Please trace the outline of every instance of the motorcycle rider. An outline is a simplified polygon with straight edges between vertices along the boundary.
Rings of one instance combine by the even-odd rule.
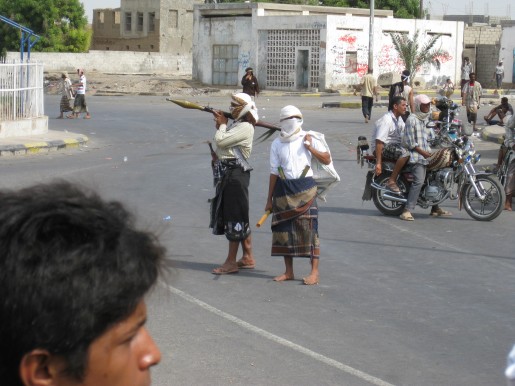
[[[415,208],[419,195],[425,180],[426,170],[431,154],[431,149],[428,140],[431,132],[426,126],[429,120],[431,100],[427,95],[421,94],[416,96],[414,100],[415,110],[407,119],[402,142],[409,150],[410,154],[409,161],[413,176],[413,181],[409,191],[406,206],[399,218],[405,221],[415,221],[411,213]],[[431,216],[449,216],[451,213],[442,209],[436,205],[431,208]]]
[[[401,143],[405,124],[402,117],[406,112],[407,104],[405,97],[396,96],[392,98],[391,109],[375,122],[374,129],[371,139],[371,150],[376,157],[375,175],[378,176],[382,173],[382,158],[393,159],[397,160],[392,173],[386,185],[391,190],[396,193],[401,193],[396,181],[401,170],[409,159],[409,152]]]

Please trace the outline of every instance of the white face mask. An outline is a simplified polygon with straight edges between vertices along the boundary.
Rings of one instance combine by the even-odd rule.
[[[299,125],[298,119],[294,118],[290,119],[287,119],[281,122],[280,123],[281,131],[281,135],[284,137],[288,137],[293,134],[298,127]]]

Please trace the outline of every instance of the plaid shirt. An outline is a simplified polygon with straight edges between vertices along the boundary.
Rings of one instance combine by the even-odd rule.
[[[403,138],[403,144],[410,150],[410,158],[409,163],[415,164],[416,163],[424,165],[428,165],[429,160],[424,158],[424,157],[414,149],[418,147],[427,152],[432,152],[428,140],[430,132],[426,127],[429,118],[422,120],[418,119],[415,114],[411,114],[408,118],[406,122]]]

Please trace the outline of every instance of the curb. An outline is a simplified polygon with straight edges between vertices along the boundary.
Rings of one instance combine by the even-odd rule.
[[[484,140],[500,144],[502,144],[504,140],[504,134],[492,133],[487,129],[489,128],[485,128],[481,133],[481,138]]]
[[[0,157],[9,157],[21,155],[42,154],[48,153],[64,149],[77,148],[84,146],[87,141],[89,140],[87,136],[79,135],[79,137],[61,140],[39,141],[29,142],[21,144],[4,145],[0,145]]]

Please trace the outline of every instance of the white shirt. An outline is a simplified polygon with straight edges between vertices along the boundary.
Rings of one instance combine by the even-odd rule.
[[[86,90],[86,85],[87,81],[85,75],[81,75],[80,77],[80,81],[79,81],[81,85],[79,86],[78,87],[76,93],[79,94],[85,94]]]
[[[296,179],[300,177],[307,164],[310,168],[305,177],[313,176],[313,172],[311,168],[312,153],[304,147],[304,134],[291,142],[281,142],[279,138],[276,138],[272,143],[270,153],[270,174],[279,175],[278,168],[280,165],[284,172],[286,179]],[[311,136],[311,143],[312,147],[321,152],[326,152],[328,151],[320,141]]]
[[[386,144],[392,143],[397,144],[401,144],[402,137],[404,130],[405,125],[402,117],[396,118],[394,114],[390,111],[383,115],[380,119],[375,122],[374,129],[371,140],[371,151],[375,152],[376,140],[377,139]]]

